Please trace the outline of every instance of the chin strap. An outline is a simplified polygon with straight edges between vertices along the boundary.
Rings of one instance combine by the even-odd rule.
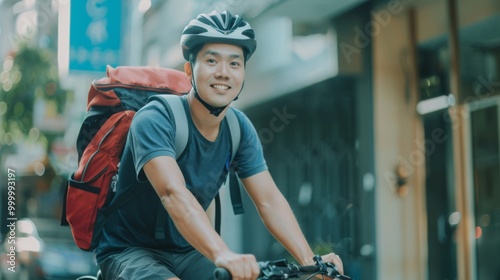
[[[216,107],[212,106],[203,100],[199,95],[194,84],[194,80],[193,82],[193,89],[195,97],[204,105],[204,107],[208,109],[210,113],[211,114],[217,117],[220,115],[220,114],[229,104],[225,106],[220,107]]]

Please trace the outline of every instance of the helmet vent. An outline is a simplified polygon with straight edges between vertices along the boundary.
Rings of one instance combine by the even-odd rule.
[[[197,18],[198,21],[207,25],[212,26],[213,24],[214,23],[205,17],[200,16],[200,17]]]
[[[255,38],[255,34],[253,30],[251,29],[249,29],[244,31],[241,33],[249,38],[253,38],[251,39]]]
[[[184,31],[184,34],[200,34],[208,31],[208,30],[202,27],[197,26],[193,26],[189,28]]]

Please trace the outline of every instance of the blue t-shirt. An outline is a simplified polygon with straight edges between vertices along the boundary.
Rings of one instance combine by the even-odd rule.
[[[198,131],[191,118],[191,114],[187,113],[189,129],[189,138],[186,148],[178,159],[175,150],[175,125],[172,112],[158,101],[152,101],[137,112],[131,125],[119,169],[119,176],[115,200],[129,188],[143,188],[133,200],[127,203],[109,216],[103,231],[101,239],[96,251],[98,264],[107,256],[133,246],[161,249],[174,252],[182,252],[192,250],[191,245],[181,236],[167,212],[163,211],[161,218],[165,223],[165,236],[159,239],[155,237],[155,228],[157,221],[157,214],[161,201],[143,172],[143,166],[150,160],[159,156],[168,156],[176,158],[185,180],[187,188],[191,191],[203,208],[207,209],[226,177],[231,150],[231,138],[228,124],[226,120],[222,122],[216,141],[209,141]],[[262,147],[255,129],[249,120],[241,111],[235,110],[241,129],[241,142],[234,159],[233,165],[240,178],[245,178],[266,170],[267,166],[263,156]],[[180,97],[186,112],[190,112],[186,97]]]

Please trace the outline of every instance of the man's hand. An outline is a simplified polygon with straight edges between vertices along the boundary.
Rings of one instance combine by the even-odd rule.
[[[228,270],[231,274],[233,280],[252,280],[257,279],[260,273],[260,269],[257,263],[256,259],[254,255],[246,254],[238,254],[231,252],[227,252],[220,254],[216,259],[214,264],[218,267],[222,267]]]
[[[343,264],[341,258],[337,255],[335,253],[331,253],[326,255],[321,256],[323,262],[329,262],[334,264],[340,274],[344,274]],[[323,279],[322,277],[321,279]]]
[[[343,264],[341,258],[337,255],[333,253],[329,253],[331,254],[323,255],[322,258],[323,262],[330,262],[336,265],[338,271],[342,274],[344,274]]]

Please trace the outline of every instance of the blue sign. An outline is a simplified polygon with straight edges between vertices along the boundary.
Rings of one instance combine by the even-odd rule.
[[[70,48],[69,71],[78,71],[104,72],[107,65],[118,66],[120,62],[121,30],[121,0],[72,0],[70,3]]]

